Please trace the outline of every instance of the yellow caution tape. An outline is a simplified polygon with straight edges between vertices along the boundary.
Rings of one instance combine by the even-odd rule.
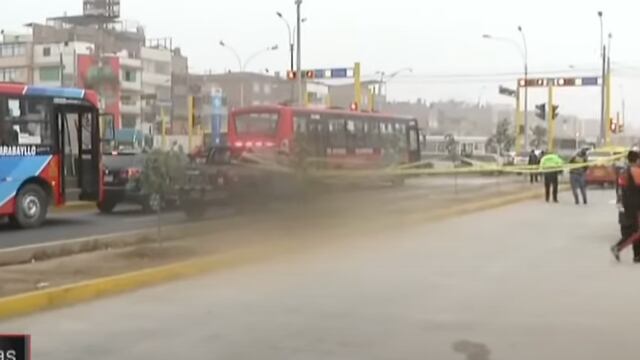
[[[612,165],[624,158],[624,154],[603,158],[584,163],[570,164],[565,164],[559,167],[542,168],[538,165],[529,165],[515,166],[491,164],[477,164],[473,166],[445,169],[423,168],[430,163],[428,160],[385,167],[362,169],[353,169],[348,166],[363,164],[357,161],[340,161],[340,167],[345,165],[346,169],[334,168],[338,166],[325,159],[319,158],[311,158],[304,161],[301,169],[291,165],[291,160],[289,156],[270,157],[254,154],[244,154],[243,158],[252,162],[241,165],[262,170],[286,173],[304,172],[307,176],[323,178],[345,177],[349,178],[364,177],[397,177],[410,176],[435,175],[480,174],[484,173],[493,174],[537,174],[555,172],[563,172],[587,167]]]

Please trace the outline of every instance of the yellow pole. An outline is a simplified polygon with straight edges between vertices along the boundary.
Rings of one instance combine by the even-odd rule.
[[[166,150],[167,142],[166,120],[166,116],[165,112],[163,108],[161,108],[161,145],[163,150]]]
[[[305,88],[304,95],[304,106],[307,107],[310,105],[310,94]]]
[[[547,138],[549,152],[554,152],[555,148],[555,118],[553,118],[553,88],[552,84],[549,84],[548,89],[548,101],[547,108],[548,130],[548,140]]]
[[[193,137],[193,127],[195,122],[194,99],[195,101],[194,96],[189,96],[188,99],[188,147],[187,152],[190,153],[192,149]]]
[[[361,104],[362,98],[361,77],[361,65],[358,61],[354,65],[354,102],[356,102],[358,106],[359,109]]]
[[[368,89],[369,105],[369,111],[371,112],[375,111],[375,95],[372,88],[370,88]]]
[[[525,131],[527,130],[522,128],[524,128],[524,114],[521,108],[521,99],[520,94],[520,90],[519,81],[516,90],[516,106],[515,110],[516,122],[516,152],[520,152],[527,148],[525,143],[524,145],[524,134],[523,130]]]
[[[608,124],[611,124],[611,75],[609,70],[606,76],[605,89],[606,93],[605,110],[605,118]],[[606,134],[605,139],[605,143],[607,146],[612,144],[611,143],[612,134],[611,130],[611,126],[607,126]]]
[[[327,93],[325,99],[325,103],[327,108],[331,107],[331,100],[330,95],[331,94]]]

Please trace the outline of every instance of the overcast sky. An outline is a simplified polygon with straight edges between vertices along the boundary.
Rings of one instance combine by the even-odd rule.
[[[472,0],[423,1],[411,0],[378,1],[352,0],[303,0],[303,15],[309,19],[303,26],[303,67],[308,68],[351,66],[356,61],[362,62],[363,74],[373,74],[378,70],[389,72],[408,66],[414,68],[414,73],[400,76],[388,85],[389,97],[398,100],[424,98],[428,101],[454,99],[470,101],[510,103],[510,99],[497,96],[497,85],[515,85],[515,74],[522,71],[522,58],[515,45],[483,39],[482,33],[511,38],[521,43],[517,26],[522,25],[528,39],[530,72],[554,72],[570,74],[597,74],[600,38],[597,10],[604,10],[605,32],[613,32],[612,58],[615,77],[613,89],[614,110],[619,110],[623,93],[626,99],[628,120],[635,114],[640,115],[640,105],[635,100],[640,89],[640,47],[637,42],[638,13],[629,1],[611,0],[606,2],[545,0],[532,1]],[[189,58],[194,71],[237,69],[237,62],[231,53],[217,44],[222,38],[245,58],[259,49],[275,44],[281,49],[257,58],[248,67],[254,71],[284,71],[288,66],[287,29],[275,13],[281,10],[293,23],[295,14],[294,0],[186,0],[172,1],[122,0],[122,18],[138,21],[144,25],[149,37],[171,36]],[[25,23],[43,21],[47,17],[81,13],[82,0],[2,0],[1,27],[10,32],[20,31]],[[592,118],[599,118],[599,92],[597,88],[560,89],[556,98],[561,112]],[[546,99],[546,91],[536,90],[530,93],[530,107]]]

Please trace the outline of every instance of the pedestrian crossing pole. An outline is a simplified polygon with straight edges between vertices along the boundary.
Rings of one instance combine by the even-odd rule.
[[[554,152],[555,148],[555,123],[553,101],[553,83],[549,81],[548,88],[548,97],[547,112],[548,126],[547,133],[548,137],[547,141],[548,145],[548,153]]]
[[[361,73],[361,65],[358,61],[354,65],[354,101],[357,105],[359,111],[361,105],[362,99]]]

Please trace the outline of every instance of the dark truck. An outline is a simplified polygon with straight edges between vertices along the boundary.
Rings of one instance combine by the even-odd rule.
[[[102,201],[98,205],[98,209],[103,213],[111,213],[117,205],[122,203],[131,204],[135,204],[141,206],[145,212],[152,212],[157,211],[161,202],[159,194],[152,194],[145,190],[141,181],[141,176],[145,165],[146,153],[133,151],[124,151],[107,153],[103,155],[103,178],[104,196]]]
[[[147,187],[143,180],[147,159],[151,156],[149,152],[132,149],[107,152],[103,154],[103,174],[102,174],[104,193],[103,200],[97,204],[101,213],[111,213],[118,204],[130,204],[139,205],[145,213],[156,212],[163,209],[175,207],[178,203],[178,199],[175,193],[157,193]],[[187,161],[180,156],[181,169]]]
[[[267,168],[261,167],[259,163],[246,154],[228,146],[216,146],[211,148],[205,153],[190,156],[190,164],[187,168],[183,180],[176,188],[177,198],[188,218],[201,218],[210,206],[223,205],[262,204],[268,202],[274,194],[279,194],[273,189],[282,186],[288,187],[287,183],[283,181],[286,177],[280,176]]]

